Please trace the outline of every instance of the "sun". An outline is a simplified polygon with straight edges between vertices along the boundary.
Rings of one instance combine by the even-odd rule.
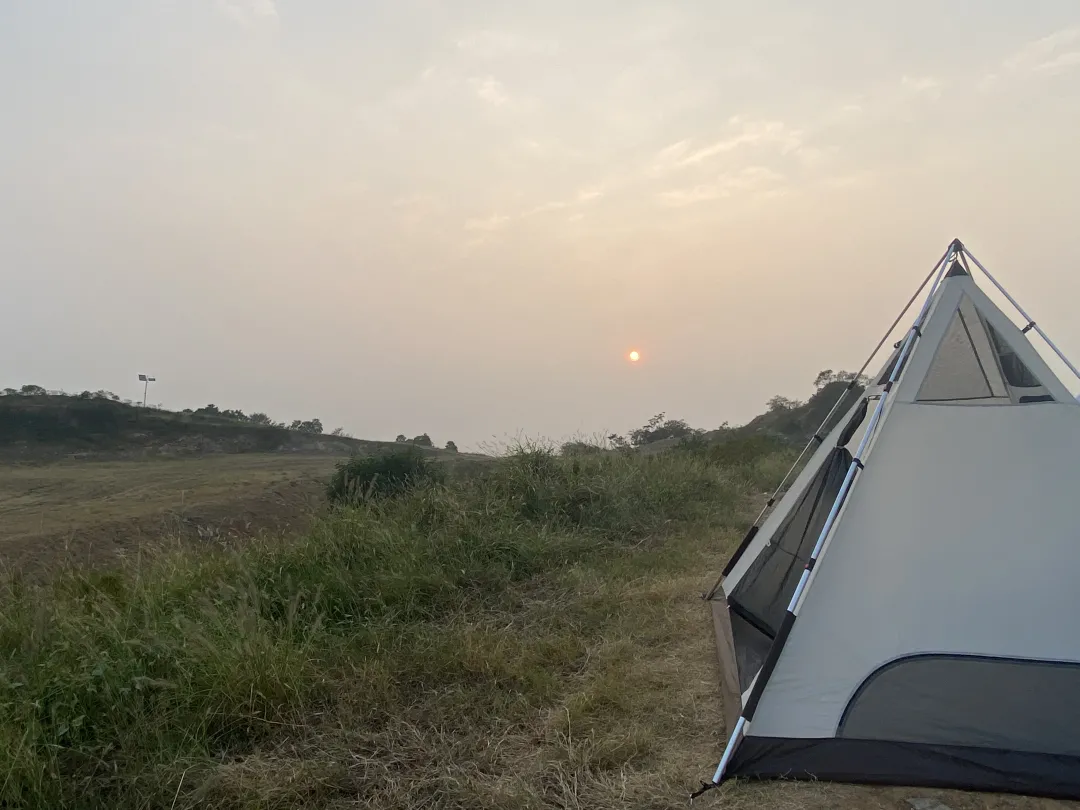
[[[630,361],[635,363],[639,361],[641,357],[640,353],[636,350],[632,350],[629,354],[628,357]]]

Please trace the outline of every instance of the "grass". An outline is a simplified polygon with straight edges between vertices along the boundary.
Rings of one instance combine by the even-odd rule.
[[[115,565],[119,558],[138,557],[144,547],[167,537],[199,546],[242,538],[263,532],[290,533],[306,530],[314,510],[322,506],[324,483],[333,472],[334,457],[328,455],[256,454],[252,453],[179,459],[0,465],[0,567],[38,576],[67,561],[98,567]]]
[[[398,497],[334,511],[300,539],[255,542],[235,552],[173,552],[149,566],[109,573],[69,570],[45,587],[11,583],[0,620],[0,806],[40,808],[660,808],[685,806],[687,795],[716,763],[723,737],[711,624],[697,594],[709,586],[761,491],[775,486],[787,460],[773,455],[726,465],[695,453],[593,455],[568,459],[526,449],[475,473]],[[729,807],[894,807],[905,794],[852,792],[842,787],[771,785],[711,793],[702,804]]]
[[[688,638],[670,638],[672,623],[712,571],[709,552],[728,543],[745,502],[774,472],[726,468],[687,456],[612,456],[564,460],[538,449],[509,456],[483,474],[423,488],[399,499],[339,511],[296,540],[258,542],[231,553],[174,552],[148,567],[104,574],[70,569],[47,587],[11,585],[0,627],[0,805],[24,807],[303,807],[364,806],[525,807],[600,798],[637,771],[646,772],[680,731],[678,715],[655,712],[654,700],[679,673]],[[648,786],[650,794],[682,801],[686,785],[677,780]],[[680,760],[684,776],[699,768],[714,746]],[[642,648],[667,652],[653,667],[638,666]],[[712,655],[704,625],[693,654]]]

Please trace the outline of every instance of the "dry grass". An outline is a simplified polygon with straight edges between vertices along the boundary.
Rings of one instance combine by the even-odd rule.
[[[308,457],[279,454],[236,454],[169,460],[70,462],[30,465],[6,465],[0,469],[0,511],[4,516],[0,540],[6,541],[87,528],[105,522],[148,517],[168,511],[173,512],[254,494],[272,485],[293,480],[320,479],[330,476],[336,459],[325,455]]]
[[[16,588],[0,625],[0,806],[152,808],[563,808],[685,808],[689,792],[710,775],[723,742],[712,630],[700,593],[719,569],[759,491],[772,484],[783,463],[765,459],[734,469],[681,455],[558,460],[534,451],[503,460],[484,476],[418,492],[394,503],[364,505],[317,523],[308,536],[289,543],[258,542],[230,556],[179,554],[154,568],[117,575],[70,574],[45,590]],[[937,796],[954,810],[1065,807],[1061,803],[916,790],[773,783],[726,786],[699,799],[699,806],[733,808],[904,808],[910,796]]]
[[[219,541],[234,537],[248,537],[263,532],[294,532],[308,529],[313,512],[321,507],[323,482],[332,472],[335,458],[327,455],[241,454],[170,460],[142,460],[6,465],[0,469],[0,566],[37,574],[68,563],[86,566],[110,565],[169,540]]]

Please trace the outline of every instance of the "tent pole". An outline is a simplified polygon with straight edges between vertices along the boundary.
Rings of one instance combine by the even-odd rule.
[[[891,324],[870,354],[856,373],[856,380],[865,372],[870,363],[885,343],[892,332],[922,291],[947,260],[950,251],[946,251],[923,280],[917,289]],[[793,465],[789,469],[781,483],[773,493],[773,497],[781,491],[795,469],[813,443],[813,437],[805,446]],[[819,435],[843,402],[850,388],[850,386],[836,401],[814,434]],[[768,506],[759,514],[758,519],[764,514]]]
[[[807,562],[787,608],[785,623],[790,628],[799,601],[808,587],[810,577],[827,538],[852,486],[858,470],[863,467],[861,456],[875,432],[890,391],[902,372],[904,361],[917,337],[921,336],[921,330],[936,292],[953,256],[962,248],[958,241],[953,241],[936,267],[937,274],[928,296],[906,337],[897,361],[892,368],[888,382],[877,403],[870,422],[858,447],[842,484]],[[750,722],[757,705],[757,698],[763,691],[780,652],[777,646],[782,646],[782,638],[778,635],[771,648],[753,689],[751,696],[727,744],[713,779],[712,785],[719,785],[724,776],[740,737]]]
[[[1080,372],[1041,328],[1027,313],[1020,305],[989,272],[986,268],[964,245],[962,251],[986,276],[1001,294],[1005,297],[1027,322],[1029,328],[1034,329],[1050,347],[1064,364],[1070,369],[1077,379],[1080,379]]]
[[[739,738],[744,731],[747,723],[745,717],[740,716],[733,732],[730,737],[721,760],[712,780],[713,784],[719,784],[727,768],[734,751]]]
[[[889,336],[936,273],[940,274],[940,270],[946,266],[952,247],[951,245],[935,264],[886,331],[878,343],[856,373],[855,378],[835,402],[815,432],[814,436],[805,444],[800,453],[753,522],[752,526],[756,527],[766,513],[775,502],[778,495],[782,492],[810,448],[832,418],[864,372],[885,343]],[[720,583],[719,580],[708,593],[713,594]],[[939,282],[935,281],[935,288]]]

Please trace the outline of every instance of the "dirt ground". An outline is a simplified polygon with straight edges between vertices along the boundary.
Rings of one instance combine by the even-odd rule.
[[[170,460],[90,461],[0,466],[0,566],[30,573],[41,573],[61,563],[101,566],[138,553],[148,545],[179,541],[216,544],[266,531],[279,533],[301,531],[322,506],[322,490],[337,460],[329,455],[235,454]]]

